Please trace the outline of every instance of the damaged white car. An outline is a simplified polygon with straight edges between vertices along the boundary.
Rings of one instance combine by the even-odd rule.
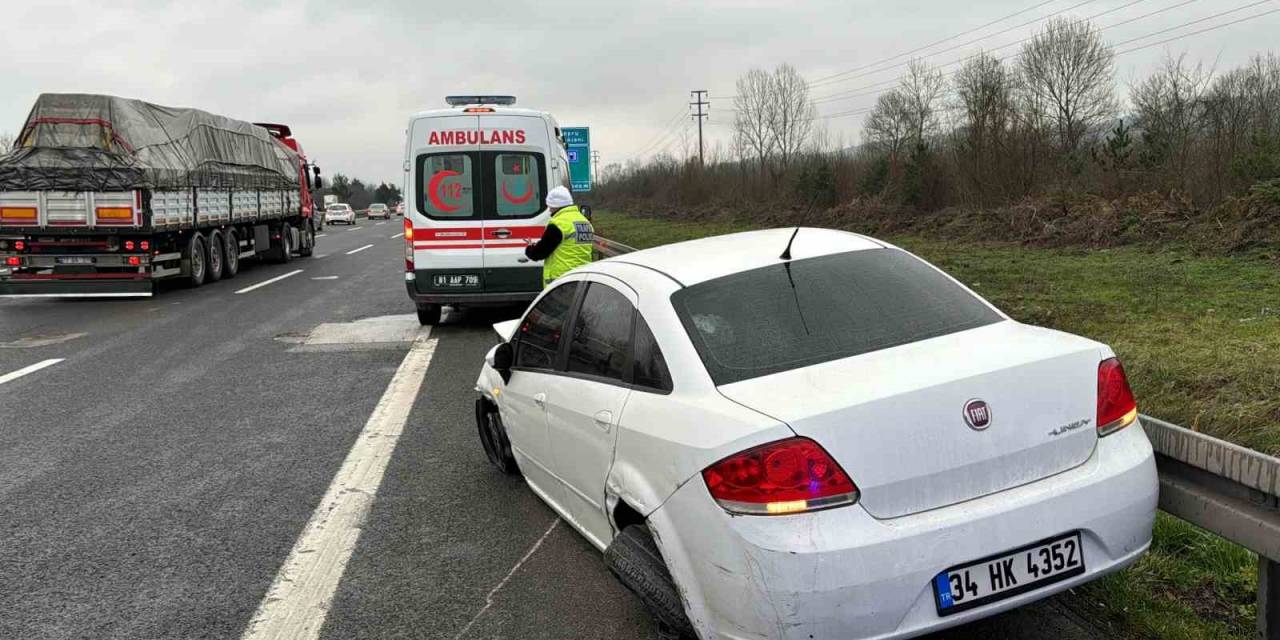
[[[850,233],[804,228],[727,235],[640,251],[577,269],[547,288],[522,319],[495,326],[505,341],[489,352],[478,382],[477,419],[482,446],[498,470],[522,474],[533,491],[600,550],[614,573],[641,597],[668,630],[684,636],[708,639],[908,638],[1008,610],[1108,574],[1133,562],[1149,547],[1157,500],[1156,467],[1123,369],[1110,348],[1093,340],[1018,323],[933,266],[894,246]]]

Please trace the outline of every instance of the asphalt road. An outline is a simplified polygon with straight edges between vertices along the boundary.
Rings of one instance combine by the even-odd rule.
[[[238,277],[193,290],[173,287],[147,300],[0,300],[0,378],[38,363],[63,360],[0,384],[0,638],[241,638],[411,346],[397,339],[311,344],[319,325],[412,313],[403,289],[399,218],[390,222],[326,228],[315,257],[281,265],[246,265]],[[519,482],[490,470],[475,436],[472,388],[481,356],[497,340],[488,324],[519,311],[452,313],[431,333],[436,349],[353,548],[330,598],[303,613],[323,622],[321,638],[372,638],[656,638],[655,626],[637,601],[608,574],[597,552]],[[1112,637],[1077,614],[1087,606],[1069,595],[942,635],[946,638],[1085,639]],[[241,294],[244,288],[301,269],[299,273]]]

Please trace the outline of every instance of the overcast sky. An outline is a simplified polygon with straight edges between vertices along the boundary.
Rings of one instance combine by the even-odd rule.
[[[479,92],[514,93],[522,106],[552,111],[564,126],[591,126],[593,144],[605,163],[624,160],[646,147],[680,153],[679,126],[663,138],[667,123],[685,122],[690,89],[709,89],[712,102],[707,145],[728,140],[730,96],[736,77],[751,68],[789,62],[810,80],[873,65],[840,81],[813,88],[815,98],[843,91],[865,95],[820,105],[820,114],[834,114],[866,107],[900,68],[868,73],[906,60],[878,61],[975,28],[1022,10],[1022,14],[918,53],[941,65],[985,48],[1007,56],[1018,47],[996,48],[1029,36],[1041,23],[993,34],[1056,13],[1085,17],[1115,10],[1095,20],[1102,28],[1161,10],[1165,12],[1102,31],[1109,42],[1118,43],[1250,4],[1259,0],[886,0],[622,2],[607,1],[373,0],[185,1],[46,0],[6,4],[4,37],[0,40],[0,132],[17,133],[39,92],[110,93],[175,106],[191,106],[242,119],[290,123],[309,155],[327,170],[373,180],[399,181],[405,121],[412,112],[442,106],[444,94]],[[1280,12],[1117,57],[1120,88],[1142,75],[1167,53],[1183,54],[1227,70],[1277,42]],[[1119,48],[1136,47],[1280,8],[1280,1],[1263,3]],[[856,143],[862,114],[827,120],[833,139]],[[696,133],[685,124],[687,144],[696,145]],[[977,38],[980,42],[943,52]]]

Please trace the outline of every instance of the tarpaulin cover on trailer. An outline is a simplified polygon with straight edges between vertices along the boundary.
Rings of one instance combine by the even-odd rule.
[[[297,189],[300,157],[275,139],[263,127],[194,109],[165,107],[138,100],[104,95],[76,94],[42,94],[37,100],[10,154],[0,156],[0,190],[118,191],[137,188],[168,189],[193,187],[223,189]]]

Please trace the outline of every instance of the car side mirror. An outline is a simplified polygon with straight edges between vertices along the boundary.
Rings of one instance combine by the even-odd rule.
[[[579,208],[584,217],[590,220],[592,217],[592,207],[589,205],[581,205]]]
[[[497,345],[489,351],[486,357],[487,364],[502,375],[504,382],[509,381],[511,369],[514,359],[514,352],[513,348],[509,342],[504,342]]]

